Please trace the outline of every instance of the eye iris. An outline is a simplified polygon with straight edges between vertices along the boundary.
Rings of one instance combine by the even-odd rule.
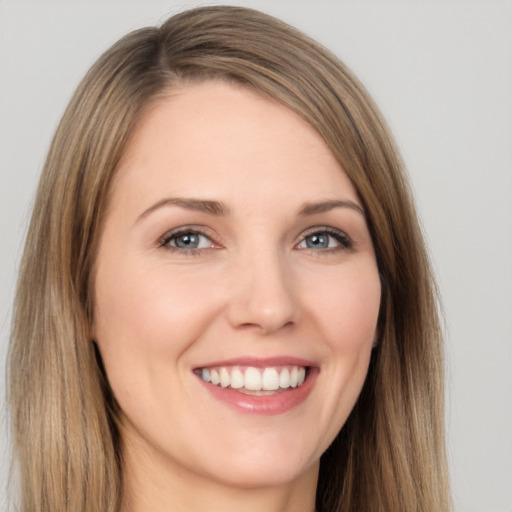
[[[192,233],[186,233],[178,236],[175,240],[175,246],[179,248],[189,249],[192,248],[197,248],[199,244],[199,235]]]
[[[320,233],[311,235],[306,238],[306,244],[308,248],[316,248],[314,249],[323,248],[329,248],[329,235]]]

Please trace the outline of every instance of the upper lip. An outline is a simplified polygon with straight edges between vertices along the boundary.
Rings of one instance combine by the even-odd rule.
[[[301,358],[285,355],[278,355],[280,356],[266,357],[245,356],[209,362],[195,367],[194,369],[214,367],[239,366],[247,366],[259,368],[282,366],[292,366],[311,367],[316,366],[314,362]]]

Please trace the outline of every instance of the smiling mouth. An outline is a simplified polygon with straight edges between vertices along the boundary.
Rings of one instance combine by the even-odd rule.
[[[303,385],[307,378],[309,373],[309,367],[293,365],[260,368],[249,366],[224,366],[196,369],[195,373],[205,382],[218,387],[232,389],[244,394],[253,395],[266,395],[278,393],[297,388]]]

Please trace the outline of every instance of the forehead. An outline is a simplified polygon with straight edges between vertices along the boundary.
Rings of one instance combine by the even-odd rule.
[[[173,195],[199,195],[203,193],[227,199],[233,194],[268,195],[274,192],[278,201],[284,193],[306,201],[308,193],[327,196],[338,190],[355,199],[357,195],[352,184],[318,132],[295,112],[277,102],[266,98],[249,89],[219,81],[207,81],[174,89],[165,97],[154,103],[138,122],[129,140],[113,188],[135,188],[139,194],[151,191]]]

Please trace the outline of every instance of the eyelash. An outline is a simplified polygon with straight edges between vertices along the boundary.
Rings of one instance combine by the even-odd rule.
[[[188,227],[184,227],[172,232],[167,233],[159,240],[159,247],[172,252],[176,252],[188,256],[196,256],[200,255],[205,251],[214,248],[215,244],[209,236],[196,228]],[[354,244],[348,235],[342,231],[329,227],[314,227],[303,234],[302,238],[296,246],[305,242],[307,238],[316,235],[327,235],[335,239],[339,246],[320,249],[306,248],[313,252],[322,254],[329,253],[334,253],[342,251],[347,251],[353,248]],[[211,246],[207,247],[186,249],[173,246],[171,242],[184,235],[193,235],[207,238],[211,242]]]
[[[211,243],[211,245],[216,245],[211,240],[211,238],[200,230],[190,227],[185,227],[177,229],[179,230],[166,233],[159,241],[159,247],[160,247],[171,252],[177,252],[189,256],[194,256],[202,254],[206,250],[210,249],[213,247],[201,248],[193,248],[189,249],[181,248],[170,245],[172,241],[184,235],[194,235],[207,238]]]
[[[304,243],[307,238],[313,235],[327,235],[335,239],[340,245],[332,248],[316,249],[308,248],[316,253],[322,253],[322,254],[335,252],[351,250],[353,248],[354,244],[351,238],[344,232],[334,228],[328,227],[316,227],[310,229],[304,234],[300,243]]]

